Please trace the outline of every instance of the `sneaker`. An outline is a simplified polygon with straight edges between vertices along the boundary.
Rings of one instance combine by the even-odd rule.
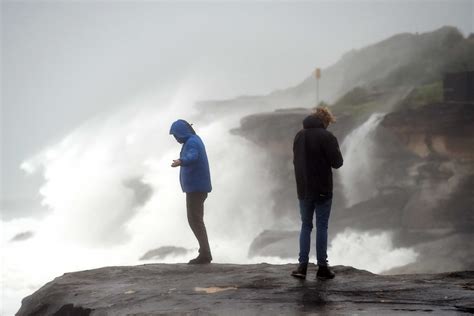
[[[198,255],[199,256],[189,261],[188,264],[209,264],[212,260],[212,256]]]
[[[328,268],[330,267],[321,265],[318,269],[317,276],[318,279],[332,279],[335,277],[335,273]]]
[[[308,263],[300,263],[297,269],[292,272],[291,275],[292,276],[296,278],[305,279],[306,277]]]

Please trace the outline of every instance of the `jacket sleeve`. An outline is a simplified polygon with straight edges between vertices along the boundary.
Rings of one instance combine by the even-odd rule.
[[[302,136],[301,137],[302,132],[301,131],[296,134],[296,135],[293,142],[293,164],[295,164],[296,158],[298,154],[298,149],[299,141]]]
[[[199,157],[199,147],[196,141],[192,139],[190,139],[184,146],[183,151],[180,158],[182,167],[183,166],[187,166],[197,161]]]
[[[343,165],[343,159],[339,146],[337,139],[332,133],[328,139],[328,142],[326,148],[325,147],[326,155],[332,168],[338,169],[339,168]]]

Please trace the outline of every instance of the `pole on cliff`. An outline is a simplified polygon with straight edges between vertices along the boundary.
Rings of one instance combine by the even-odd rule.
[[[316,68],[315,72],[316,82],[316,97],[317,99],[316,106],[319,106],[320,101],[319,100],[319,80],[321,77],[321,70],[320,68]]]

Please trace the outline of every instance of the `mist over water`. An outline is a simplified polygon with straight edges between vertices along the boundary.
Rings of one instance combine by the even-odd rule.
[[[173,96],[139,98],[115,112],[96,117],[74,130],[60,141],[25,161],[21,167],[28,173],[41,173],[45,180],[40,190],[43,203],[52,212],[43,220],[24,219],[2,222],[2,245],[5,261],[2,278],[7,303],[3,308],[2,314],[13,314],[20,307],[20,300],[54,278],[66,272],[116,265],[133,265],[156,261],[139,261],[140,257],[149,250],[165,246],[176,246],[192,250],[187,255],[169,256],[160,261],[165,263],[186,262],[197,253],[197,242],[188,226],[185,208],[185,197],[179,185],[179,169],[170,167],[171,161],[179,156],[180,146],[169,134],[169,127],[174,120],[181,118],[189,120],[205,143],[210,163],[213,189],[205,203],[205,220],[215,263],[296,263],[298,246],[295,240],[295,258],[263,257],[248,258],[248,248],[256,236],[264,230],[277,227],[289,230],[300,229],[281,222],[272,214],[273,202],[272,193],[276,180],[266,167],[270,157],[254,143],[230,133],[231,129],[239,126],[241,117],[253,113],[251,109],[234,110],[204,124],[194,106],[193,83],[185,83]],[[393,249],[389,233],[369,234],[361,232],[347,231],[336,236],[329,248],[331,264],[346,264],[376,272],[412,262],[416,255],[408,249]],[[362,131],[354,131],[351,142],[357,142],[375,128],[381,117],[380,113],[372,117],[361,127]],[[22,232],[33,232],[32,238],[19,242],[11,242],[12,237]],[[346,161],[350,161],[353,148],[353,144],[344,142],[343,149],[348,149]],[[354,186],[354,174],[349,173],[348,184]],[[299,214],[295,196],[295,217]],[[363,153],[361,160],[369,154]]]

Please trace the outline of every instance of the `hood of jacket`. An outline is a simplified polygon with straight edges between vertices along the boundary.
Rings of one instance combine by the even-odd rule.
[[[169,133],[173,135],[179,143],[184,143],[193,135],[195,135],[195,132],[187,121],[180,119],[179,119],[172,124]]]
[[[308,115],[303,121],[303,125],[304,129],[317,128],[325,128],[325,127],[322,121],[318,118],[312,115]]]

